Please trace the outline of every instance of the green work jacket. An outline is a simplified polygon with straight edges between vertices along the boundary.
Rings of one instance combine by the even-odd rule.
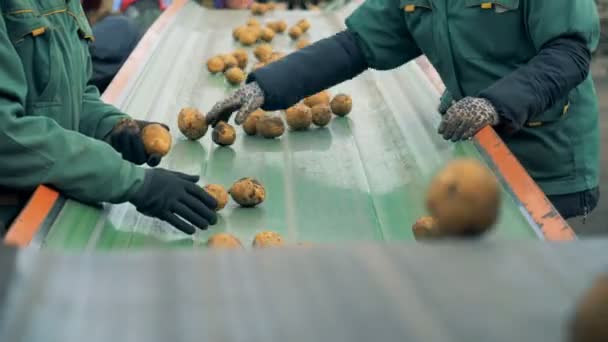
[[[446,86],[444,101],[476,95],[533,58],[545,43],[566,33],[576,33],[585,37],[590,50],[596,49],[599,38],[599,21],[596,5],[592,0],[366,0],[347,20],[347,26],[359,38],[370,67],[381,70],[395,68],[423,54],[436,68]],[[543,190],[550,195],[564,194],[586,190],[598,186],[599,172],[599,135],[597,98],[591,76],[589,77],[552,108],[542,113],[535,113],[522,129],[511,135],[502,135],[507,145]]]
[[[110,131],[117,121],[127,116],[116,108],[101,101],[99,91],[93,86],[87,84],[92,71],[91,59],[88,50],[89,41],[93,39],[89,25],[78,0],[1,0],[0,36],[0,186],[30,191],[40,184],[50,185],[70,197],[89,202],[124,202],[142,185],[144,169],[124,160],[108,143],[101,141]]]

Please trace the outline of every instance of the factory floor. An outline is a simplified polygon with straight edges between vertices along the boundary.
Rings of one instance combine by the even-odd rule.
[[[570,221],[570,223],[578,235],[583,237],[593,235],[605,234],[608,233],[608,194],[608,120],[604,119],[608,112],[608,57],[597,57],[592,67],[592,72],[596,85],[600,106],[600,115],[601,137],[602,144],[601,147],[601,162],[600,191],[602,192],[599,203],[595,210],[590,215],[584,224],[582,218],[577,218]]]

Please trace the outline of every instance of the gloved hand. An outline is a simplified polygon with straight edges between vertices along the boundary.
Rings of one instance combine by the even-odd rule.
[[[160,163],[162,156],[155,154],[150,155],[146,153],[142,139],[140,134],[144,127],[155,122],[144,121],[129,119],[123,119],[118,122],[106,138],[106,141],[117,151],[122,155],[123,159],[139,165],[146,163],[151,167],[155,167]],[[169,130],[169,127],[159,122],[165,129]]]
[[[477,132],[487,125],[497,125],[499,122],[499,116],[491,102],[483,98],[465,97],[451,106],[443,117],[440,125],[438,131],[446,140],[450,140],[454,142],[461,140],[469,139],[474,136]]]
[[[235,119],[236,124],[239,125],[246,120],[249,115],[263,105],[264,101],[264,94],[262,90],[256,82],[252,82],[245,85],[236,90],[232,95],[214,105],[214,106],[208,113],[206,117],[207,122],[214,127],[220,121],[227,122],[234,111],[239,110]]]
[[[217,216],[214,209],[218,206],[216,200],[195,183],[199,180],[199,176],[193,176],[160,168],[147,169],[144,183],[141,188],[130,201],[136,207],[138,211],[145,215],[158,218],[169,223],[183,232],[190,235],[194,233],[197,227],[203,230],[217,222]]]

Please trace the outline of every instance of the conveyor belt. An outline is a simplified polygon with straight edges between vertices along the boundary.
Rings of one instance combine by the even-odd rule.
[[[182,107],[193,106],[205,111],[233,90],[220,75],[209,75],[205,66],[206,59],[216,54],[229,52],[240,46],[231,39],[232,29],[248,20],[248,12],[206,10],[189,1],[165,27],[147,56],[139,59],[138,71],[119,96],[114,96],[115,104],[137,118],[165,122],[171,127],[175,146],[160,166],[200,175],[204,182],[220,183],[228,187],[234,181],[244,176],[257,177],[267,188],[267,201],[257,209],[239,209],[232,203],[222,212],[219,225],[189,238],[162,222],[138,214],[130,204],[107,206],[101,210],[68,199],[54,219],[39,234],[37,244],[46,248],[68,250],[118,249],[148,247],[200,247],[211,233],[223,231],[232,232],[248,245],[257,231],[272,230],[279,232],[290,242],[338,243],[348,241],[412,240],[411,224],[425,213],[423,205],[425,190],[432,174],[450,158],[467,156],[483,159],[472,141],[455,144],[443,141],[436,131],[440,118],[436,111],[439,93],[415,62],[390,72],[369,71],[357,78],[331,89],[331,93],[346,92],[354,97],[354,109],[349,117],[332,121],[328,128],[286,133],[280,140],[266,140],[245,136],[240,129],[236,144],[229,148],[214,146],[208,133],[199,143],[184,140],[177,127],[176,116]],[[508,188],[504,187],[500,221],[490,239],[525,239],[540,236],[540,230]],[[344,12],[276,12],[266,16],[262,20],[285,19],[291,24],[306,16],[311,21],[310,40],[317,40],[343,29]],[[278,35],[272,43],[276,50],[291,51],[294,43],[285,35]]]
[[[353,342],[387,341],[496,342],[531,341],[564,341],[565,327],[576,301],[600,272],[606,272],[608,240],[578,241],[566,244],[535,241],[488,241],[435,246],[417,245],[352,245],[336,248],[289,249],[267,250],[262,253],[244,252],[215,253],[202,251],[119,253],[96,253],[80,255],[60,255],[44,251],[37,253],[22,252],[6,304],[0,307],[6,320],[0,323],[0,341],[21,342],[193,341],[302,342],[318,341]]]

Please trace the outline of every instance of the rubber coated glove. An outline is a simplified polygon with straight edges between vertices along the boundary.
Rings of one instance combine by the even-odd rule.
[[[214,105],[214,106],[208,113],[206,117],[207,122],[214,127],[220,121],[228,122],[233,112],[239,110],[234,121],[238,125],[245,121],[250,114],[260,108],[264,102],[264,93],[256,82],[252,82],[245,85],[236,90],[232,95]]]
[[[216,200],[197,184],[199,177],[159,168],[147,169],[144,183],[141,188],[130,201],[137,209],[142,214],[160,219],[167,222],[188,235],[194,234],[197,227],[203,230],[217,222],[217,216],[214,209],[218,206]]]
[[[471,138],[480,130],[488,125],[496,126],[499,122],[499,116],[494,107],[489,100],[482,98],[466,97],[453,104],[442,118],[438,131],[446,140],[450,140],[454,142]]]
[[[169,130],[169,127],[161,123],[152,122],[129,119],[123,119],[118,122],[106,138],[106,141],[110,143],[113,148],[122,155],[123,159],[138,165],[146,163],[153,168],[160,163],[162,156],[155,154],[150,154],[146,153],[140,132],[148,125],[153,124],[161,124],[165,129]]]

